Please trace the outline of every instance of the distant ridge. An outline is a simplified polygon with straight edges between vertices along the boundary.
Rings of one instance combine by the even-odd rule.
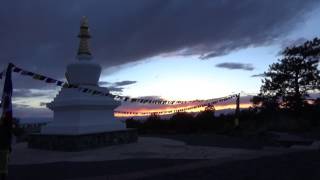
[[[24,117],[20,118],[18,117],[20,125],[21,124],[30,124],[41,123],[45,123],[50,122],[54,119],[51,117]]]

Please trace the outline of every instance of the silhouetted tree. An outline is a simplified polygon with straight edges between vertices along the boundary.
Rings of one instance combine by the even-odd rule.
[[[125,120],[126,126],[128,128],[139,128],[137,127],[141,126],[142,122],[138,120],[136,120],[132,117],[130,118],[129,118]]]
[[[276,63],[270,65],[268,71],[264,73],[265,79],[264,77],[263,84],[260,90],[260,94],[254,99],[255,103],[261,102],[263,107],[268,107],[280,104],[284,107],[294,110],[298,112],[303,105],[303,100],[307,97],[309,92],[314,90],[319,89],[320,80],[320,75],[318,68],[320,53],[320,39],[315,38],[314,40],[305,42],[305,43],[299,46],[295,46],[286,48],[282,53],[283,57]]]
[[[172,128],[179,132],[192,132],[194,128],[193,124],[194,122],[194,118],[192,114],[185,112],[177,112],[179,113],[175,113],[170,119],[170,124],[171,128]]]
[[[148,121],[161,121],[161,119],[159,115],[155,113],[153,113],[145,120]]]
[[[206,108],[205,111],[202,111],[197,114],[196,119],[199,121],[211,121],[215,119],[215,111],[214,107],[212,108]]]
[[[277,101],[277,97],[273,96],[271,96],[263,95],[261,92],[258,96],[254,96],[251,100],[252,104],[253,102],[253,106],[256,110],[258,108],[263,109],[269,111],[273,111],[277,110],[279,106],[279,102]]]
[[[316,106],[320,106],[320,98],[317,98],[314,103]]]

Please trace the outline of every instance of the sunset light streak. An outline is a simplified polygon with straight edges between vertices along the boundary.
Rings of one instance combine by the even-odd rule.
[[[196,106],[198,105],[190,105],[188,106],[180,106],[170,107],[166,106],[158,108],[134,108],[122,109],[119,113],[119,111],[114,113],[114,116],[118,118],[133,117],[144,117],[148,116],[153,113],[161,116],[162,115],[171,115],[177,113],[175,112],[169,112],[167,111],[172,111]],[[227,104],[222,104],[214,105],[214,107],[216,111],[230,109],[236,109],[236,105],[235,102],[231,102]],[[182,112],[193,113],[197,113],[205,110],[208,106],[204,106],[202,107],[194,108],[190,110],[180,111]],[[239,108],[245,109],[253,106],[251,103],[241,103]],[[120,113],[122,112],[131,112],[129,113]]]

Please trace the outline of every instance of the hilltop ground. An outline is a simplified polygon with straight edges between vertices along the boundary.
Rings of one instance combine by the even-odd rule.
[[[301,146],[294,145],[289,148],[276,143],[272,146],[265,141],[260,141],[256,138],[249,137],[249,138],[210,134],[203,134],[183,135],[170,135],[153,137],[141,137],[139,143],[104,148],[95,150],[78,153],[60,153],[26,149],[25,145],[17,145],[13,150],[12,159],[10,169],[10,179],[31,179],[35,180],[40,179],[91,179],[95,180],[106,179],[195,179],[235,179],[239,180],[254,179],[286,179],[290,180],[299,179],[320,179],[320,160],[319,143],[313,143],[313,145]]]

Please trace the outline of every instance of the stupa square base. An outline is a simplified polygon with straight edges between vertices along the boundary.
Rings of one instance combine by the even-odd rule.
[[[124,130],[114,131],[95,133],[75,135],[68,135],[46,134],[31,134],[28,138],[28,147],[35,149],[51,150],[60,151],[80,151],[98,148],[104,147],[112,145],[122,144],[126,144],[130,143],[137,142],[138,138],[138,134],[136,130],[132,129],[127,129],[129,130]]]

